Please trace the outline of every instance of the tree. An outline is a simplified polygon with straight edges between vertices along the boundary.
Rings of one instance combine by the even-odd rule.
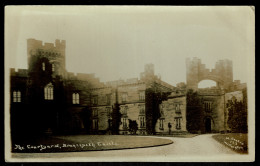
[[[121,120],[121,115],[119,105],[118,103],[115,103],[113,108],[112,115],[112,126],[111,130],[113,135],[115,135],[119,134],[119,127]]]
[[[232,100],[231,101],[230,99],[226,105],[228,109],[228,122],[227,120],[228,125],[231,130],[231,132],[246,133],[247,133],[248,129],[247,120],[247,97],[248,96],[244,95],[244,100],[242,101],[237,101],[236,99]],[[244,94],[246,94],[245,92]]]
[[[152,87],[152,88],[147,89],[145,95],[146,101],[145,105],[146,109],[146,130],[148,134],[155,134],[155,126],[157,121],[160,117],[160,111],[159,106],[162,102],[162,101],[167,99],[167,97],[170,93],[171,92],[166,92],[156,91],[156,88]]]
[[[191,89],[190,88],[187,92],[186,96],[187,102],[187,109],[186,107],[187,112],[186,116],[187,124],[187,130],[191,133],[198,133],[196,132],[200,131],[201,126],[202,112],[202,106],[201,101],[199,97],[197,92],[195,92]]]
[[[137,130],[138,130],[138,125],[136,121],[134,120],[129,119],[129,131],[130,133],[135,135]]]

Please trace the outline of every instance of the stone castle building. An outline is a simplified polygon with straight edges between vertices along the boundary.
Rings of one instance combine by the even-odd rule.
[[[228,114],[226,106],[226,103],[230,100],[230,96],[234,96],[235,95],[237,99],[241,101],[243,97],[242,91],[246,89],[246,83],[242,84],[237,80],[233,81],[233,70],[232,61],[228,60],[221,60],[215,63],[215,68],[210,70],[205,67],[205,64],[202,64],[200,59],[196,58],[190,59],[188,58],[186,61],[186,69],[187,89],[192,89],[198,92],[199,97],[201,101],[202,107],[200,127],[200,132],[204,133],[217,132],[227,131],[229,129],[227,123],[227,118]],[[215,81],[217,86],[215,87],[200,89],[198,87],[198,83],[204,80],[210,80]]]
[[[13,134],[26,133],[44,133],[48,132],[55,133],[75,133],[110,134],[116,125],[113,119],[113,112],[117,111],[121,114],[118,126],[119,134],[125,134],[129,133],[129,120],[137,122],[138,127],[137,134],[146,134],[147,117],[146,110],[146,92],[149,88],[161,93],[172,92],[177,88],[163,81],[154,74],[154,64],[146,64],[144,71],[140,75],[140,79],[136,78],[125,80],[120,80],[103,83],[92,74],[74,73],[67,72],[65,67],[66,61],[66,45],[65,41],[56,40],[55,44],[51,43],[44,43],[41,41],[33,39],[27,39],[27,49],[28,69],[11,69],[11,126]],[[156,132],[167,132],[165,127],[169,122],[166,120],[160,120],[156,126]],[[171,130],[186,130],[185,127],[181,128],[178,127]]]
[[[232,61],[221,61],[216,64],[216,68],[210,71],[202,64],[199,59],[187,60],[187,85],[184,83],[180,83],[175,87],[163,81],[159,77],[154,74],[154,64],[149,64],[145,65],[144,72],[140,73],[140,78],[113,81],[104,83],[99,81],[93,74],[73,73],[66,71],[66,45],[65,41],[56,40],[55,43],[44,43],[41,41],[33,39],[27,39],[27,49],[28,69],[11,69],[11,84],[10,95],[11,107],[10,111],[11,119],[11,128],[12,136],[23,134],[40,134],[44,133],[73,134],[85,133],[90,134],[129,134],[131,127],[130,122],[135,122],[137,125],[137,134],[150,134],[150,128],[156,134],[180,133],[187,132],[186,125],[187,123],[186,118],[187,108],[186,89],[192,89],[197,90],[204,104],[204,112],[201,124],[201,132],[218,132],[226,129],[226,118],[224,102],[228,92],[238,91],[245,87],[237,81],[233,82]],[[197,84],[204,79],[210,79],[217,82],[218,88],[216,89],[201,90],[197,88]],[[159,98],[164,94],[168,94],[163,98]]]

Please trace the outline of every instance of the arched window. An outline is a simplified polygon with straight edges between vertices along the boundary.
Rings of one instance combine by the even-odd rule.
[[[47,84],[44,88],[44,99],[47,100],[53,100],[53,87],[52,83]]]
[[[43,61],[42,66],[42,70],[45,71],[45,63]]]
[[[19,91],[13,91],[13,102],[21,102],[21,92]]]
[[[72,96],[72,103],[75,104],[79,104],[79,93],[73,93]]]

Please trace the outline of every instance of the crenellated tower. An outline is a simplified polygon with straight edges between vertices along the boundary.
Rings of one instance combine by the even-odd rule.
[[[27,52],[28,68],[29,72],[31,72],[35,71],[35,68],[40,68],[48,70],[48,69],[52,71],[53,76],[57,75],[64,76],[66,71],[65,66],[65,51],[66,45],[65,40],[56,40],[55,43],[43,43],[42,41],[33,39],[28,39],[27,42]],[[38,60],[36,61],[43,61],[38,63],[34,61]]]

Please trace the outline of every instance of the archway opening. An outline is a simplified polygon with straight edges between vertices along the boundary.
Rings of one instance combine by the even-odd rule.
[[[217,82],[210,80],[203,80],[199,82],[198,87],[199,88],[217,88]]]

